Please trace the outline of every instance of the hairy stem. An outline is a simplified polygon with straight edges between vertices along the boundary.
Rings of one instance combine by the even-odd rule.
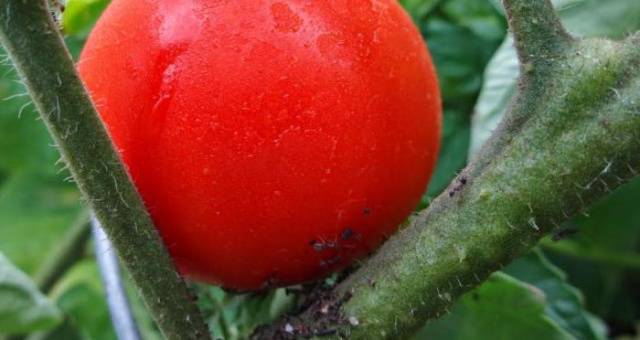
[[[511,113],[505,117],[486,144],[475,157],[474,167],[468,170],[473,175],[477,175],[500,152],[504,146],[509,144],[530,117],[534,107],[541,104],[538,97],[521,95],[534,87],[545,86],[545,79],[549,74],[549,70],[560,59],[564,58],[566,51],[575,41],[565,30],[560,21],[549,0],[524,1],[518,0],[503,0],[520,61],[521,76],[519,83],[520,91],[515,97],[511,105]]]
[[[208,330],[192,299],[192,295],[177,272],[139,196],[117,154],[76,72],[74,65],[52,18],[47,0],[0,0],[0,40],[14,63],[43,119],[60,150],[81,192],[103,226],[140,291],[150,311],[162,332],[168,339],[209,339]]]
[[[459,296],[479,285],[492,273],[530,250],[540,239],[557,226],[640,173],[640,43],[636,35],[622,42],[569,39],[552,47],[553,57],[531,66],[536,71],[523,73],[519,90],[501,128],[481,153],[430,206],[412,219],[410,225],[384,244],[377,254],[333,290],[329,308],[326,300],[315,304],[298,316],[291,317],[270,328],[262,328],[254,338],[287,337],[327,334],[355,339],[396,338],[409,335],[428,321],[444,315]],[[518,46],[522,64],[531,63],[531,45],[545,50],[549,39],[564,35],[547,0],[506,0],[512,30],[519,41]],[[551,27],[539,27],[540,22]]]
[[[525,71],[529,70],[533,66],[537,64],[552,64],[555,56],[563,54],[568,44],[572,41],[572,37],[566,32],[554,10],[550,0],[523,1],[521,0],[502,0],[507,13],[509,24],[514,35],[516,47],[518,51],[519,58]]]

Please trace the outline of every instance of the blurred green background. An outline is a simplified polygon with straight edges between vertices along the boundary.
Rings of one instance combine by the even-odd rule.
[[[555,235],[543,241],[538,249],[514,263],[459,301],[446,317],[430,323],[414,339],[639,339],[640,309],[640,179],[622,188],[578,218],[565,224]],[[55,149],[9,62],[6,58],[0,67],[0,265],[0,334],[23,334],[30,339],[115,339],[91,244],[84,245],[72,265],[45,294],[39,278],[47,262],[73,231],[71,227],[85,216],[78,193],[58,159]],[[437,171],[421,206],[426,206],[450,181],[486,139],[499,121],[515,89],[518,66],[499,0],[401,0],[427,40],[438,71],[445,106],[443,146]],[[231,339],[245,338],[255,326],[278,316],[292,304],[292,298],[283,289],[260,295],[230,295],[212,286],[192,285],[200,297],[199,304],[216,336]],[[580,36],[620,38],[640,28],[640,0],[559,0],[554,2],[570,32]],[[109,2],[105,0],[69,0],[61,20],[69,47],[76,56],[96,19]],[[126,282],[143,339],[156,339],[160,336],[135,294],[135,288]]]

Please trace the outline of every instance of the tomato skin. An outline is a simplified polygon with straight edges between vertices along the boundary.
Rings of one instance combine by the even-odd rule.
[[[79,72],[152,217],[180,271],[191,278],[238,290],[255,290],[312,281],[344,267],[375,250],[415,208],[432,173],[439,147],[441,116],[440,96],[433,64],[421,36],[396,0],[114,0],[97,24],[86,45],[78,65]]]

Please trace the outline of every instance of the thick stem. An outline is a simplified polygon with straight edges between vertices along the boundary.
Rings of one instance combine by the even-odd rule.
[[[514,35],[516,48],[522,64],[523,71],[527,72],[539,65],[552,64],[556,56],[561,55],[566,50],[566,46],[572,41],[572,37],[566,32],[554,10],[550,0],[503,0],[509,23],[511,30]]]
[[[533,96],[522,96],[523,92],[539,90],[543,90],[546,85],[545,78],[549,73],[548,68],[556,64],[566,57],[566,51],[576,42],[565,30],[550,1],[546,0],[527,1],[519,0],[503,0],[508,17],[511,32],[520,61],[521,76],[519,84],[520,91],[516,96],[511,107],[511,114],[504,119],[486,144],[475,157],[474,168],[470,168],[469,172],[473,175],[479,174],[490,161],[507,145],[511,142],[513,136],[517,135],[523,126],[531,116],[532,108],[540,104],[539,100]]]
[[[77,74],[73,63],[53,20],[46,0],[0,0],[0,40],[14,63],[43,119],[60,150],[79,188],[115,246],[122,260],[140,291],[150,311],[164,335],[170,339],[209,339],[208,330],[192,299],[192,295],[177,272],[139,196],[117,154]]]
[[[76,263],[81,259],[84,253],[86,244],[90,237],[89,220],[89,213],[83,209],[65,235],[62,241],[48,258],[42,267],[37,273],[34,280],[41,291],[46,294],[50,291],[58,280]]]
[[[410,225],[387,242],[373,258],[339,285],[331,294],[333,303],[327,307],[326,298],[296,317],[291,317],[276,326],[260,330],[254,337],[264,339],[276,336],[290,337],[304,335],[333,334],[355,339],[396,338],[410,334],[427,321],[446,314],[458,297],[478,285],[492,273],[528,251],[553,228],[640,173],[640,51],[637,35],[623,42],[600,40],[575,41],[554,52],[555,57],[538,70],[533,84],[521,86],[506,119],[516,116],[524,117],[516,128],[498,130],[500,143],[486,145],[484,153],[464,170],[451,186],[424,211],[413,218]],[[533,15],[531,8],[550,9],[546,0],[512,0],[509,13],[513,16]],[[516,23],[525,18],[511,18],[513,32],[533,44],[537,33],[544,42],[548,35]],[[533,81],[523,74],[523,82]]]

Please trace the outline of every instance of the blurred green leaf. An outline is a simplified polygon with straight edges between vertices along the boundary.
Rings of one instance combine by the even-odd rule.
[[[573,283],[581,288],[587,298],[587,303],[591,310],[605,318],[617,328],[616,332],[633,331],[633,327],[640,318],[640,295],[638,289],[640,282],[640,211],[637,206],[640,201],[640,177],[613,193],[590,209],[588,217],[582,216],[569,223],[569,227],[576,228],[579,232],[572,238],[558,242],[546,240],[544,246],[554,261],[568,272]]]
[[[587,37],[608,37],[614,39],[619,39],[634,31],[640,29],[640,2],[636,0],[563,0],[556,2],[562,18],[565,25],[570,32],[578,36]]]
[[[29,274],[34,274],[58,242],[64,237],[64,233],[76,217],[80,210],[79,195],[76,189],[62,182],[61,178],[48,176],[30,172],[16,173],[5,182],[0,191],[0,245],[0,249],[17,265]]]
[[[475,109],[475,113],[472,118],[472,124],[471,143],[469,151],[470,155],[474,155],[480,148],[485,141],[489,139],[493,131],[499,124],[512,98],[516,92],[516,86],[519,73],[519,64],[516,51],[513,47],[513,38],[508,36],[490,61],[485,72],[484,84]]]
[[[500,40],[505,34],[506,25],[503,17],[499,16],[494,6],[488,1],[484,0],[480,1],[476,0],[459,0],[455,1],[445,1],[442,5],[442,12],[456,24],[460,26],[468,29],[476,35],[487,41]]]
[[[22,333],[31,331],[51,328],[61,321],[61,316],[60,312],[43,294],[39,292],[35,285],[28,276],[15,267],[1,252],[0,255],[0,334],[17,333]]]
[[[463,111],[449,111],[445,110],[443,117],[444,122],[443,127],[440,155],[437,166],[429,185],[428,191],[420,208],[422,208],[427,205],[429,199],[438,195],[441,191],[445,189],[455,175],[457,171],[465,166],[467,161],[467,153],[470,141],[470,130],[469,115]]]
[[[637,254],[637,250],[640,240],[640,210],[638,206],[640,199],[640,178],[635,180],[613,193],[605,200],[594,206],[590,211],[589,217],[583,215],[575,220],[581,232],[570,242],[575,242],[586,252],[592,249],[601,249],[620,254],[619,257],[625,257],[633,253]]]
[[[63,323],[51,331],[35,333],[28,337],[28,340],[73,340],[116,339],[116,335],[113,329],[106,300],[95,260],[91,258],[79,263],[59,282],[52,293],[61,309],[67,314]],[[123,279],[138,328],[143,339],[148,340],[159,340],[164,339],[150,317],[136,289],[133,285],[129,277],[125,275]]]
[[[568,284],[566,275],[557,267],[547,260],[540,251],[536,251],[516,261],[503,271],[512,276],[535,286],[544,292],[548,302],[545,308],[545,313],[558,325],[577,339],[583,339],[602,340],[607,338],[606,328],[602,322],[585,310],[584,299],[581,293],[574,287]]]
[[[109,0],[69,0],[62,17],[62,23],[63,29],[66,34],[77,34],[84,35],[88,33],[91,29],[100,15],[109,3]]]
[[[419,21],[429,14],[434,8],[441,0],[400,0],[401,5],[405,8],[414,19],[414,20]]]
[[[480,287],[465,295],[457,304],[449,315],[429,324],[413,338],[415,339],[444,340],[468,339],[481,340],[499,340],[504,339],[535,340],[572,339],[574,338],[550,318],[545,311],[548,302],[544,292],[536,287],[521,281],[503,273],[496,273]]]
[[[0,99],[2,103],[0,107],[0,146],[2,153],[0,160],[0,169],[8,175],[13,171],[36,170],[50,174],[55,172],[52,165],[58,158],[58,152],[51,145],[52,143],[44,125],[40,122],[34,121],[38,116],[26,94],[26,91],[11,68],[6,66],[0,66],[0,73],[4,75],[0,80]],[[43,164],[52,166],[43,168]]]
[[[426,206],[430,198],[437,196],[455,176],[457,171],[463,168],[467,162],[467,152],[470,140],[470,118],[473,104],[482,84],[481,74],[486,62],[493,51],[489,45],[485,45],[483,40],[478,37],[470,30],[455,24],[437,15],[425,22],[423,29],[437,70],[443,101],[444,110],[443,115],[443,133],[441,141],[441,149],[436,169],[422,204],[419,208]],[[468,53],[469,49],[486,53],[484,60],[472,54]]]
[[[82,336],[82,339],[91,340],[111,340],[116,338],[111,322],[104,292],[97,267],[96,262],[92,260],[85,260],[74,266],[68,274],[54,288],[51,294],[59,308],[70,318],[72,325],[64,325],[67,329],[65,333],[76,332]],[[60,328],[55,332],[63,332]]]
[[[484,38],[476,34],[471,30],[440,17],[435,16],[424,23],[423,30],[435,63],[442,92],[445,108],[472,108],[475,100],[482,84],[482,73],[487,63],[502,40],[506,29],[505,27],[501,34],[490,40]]]
[[[556,339],[568,339],[601,340],[606,339],[606,328],[600,320],[585,310],[583,298],[579,291],[566,281],[566,275],[546,259],[538,250],[510,264],[502,273],[495,275],[476,290],[466,294],[456,305],[451,314],[433,323],[429,324],[417,335],[415,339],[513,339],[517,338],[522,340],[537,339],[547,336]]]
[[[640,271],[640,263],[635,259],[639,256],[638,251],[638,245],[640,245],[640,209],[637,208],[640,201],[640,178],[637,178],[614,192],[605,199],[593,206],[589,212],[589,216],[580,216],[571,223],[579,232],[570,239],[554,242],[550,240],[545,240],[545,246],[552,251],[572,256],[579,256],[607,266],[619,269],[629,269]]]
[[[6,172],[2,171],[2,169],[0,169],[0,191],[1,189],[3,184],[4,184],[8,177]]]
[[[60,339],[69,340],[84,340],[84,338],[80,331],[74,323],[69,317],[66,317],[63,322],[59,326],[54,329],[50,331],[37,332],[30,334],[27,338],[27,340],[62,340]]]

